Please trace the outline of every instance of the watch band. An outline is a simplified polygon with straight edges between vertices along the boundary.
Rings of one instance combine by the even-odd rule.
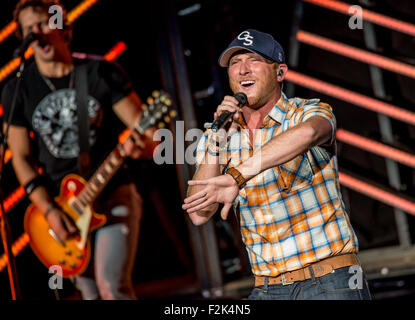
[[[238,170],[233,167],[229,167],[225,174],[228,174],[232,176],[237,183],[239,189],[241,189],[245,187],[247,181]]]

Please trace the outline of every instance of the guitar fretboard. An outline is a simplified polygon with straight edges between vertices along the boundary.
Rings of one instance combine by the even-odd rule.
[[[124,162],[126,155],[122,145],[120,143],[110,154],[101,165],[95,173],[89,180],[87,184],[80,194],[75,199],[72,204],[73,208],[80,214],[83,212],[84,208],[91,204],[98,196]]]

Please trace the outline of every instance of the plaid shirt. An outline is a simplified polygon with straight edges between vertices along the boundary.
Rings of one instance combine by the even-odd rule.
[[[299,269],[317,261],[331,256],[358,251],[358,242],[351,225],[342,200],[338,176],[335,139],[336,121],[330,106],[317,99],[307,100],[299,98],[288,99],[282,92],[281,98],[265,118],[260,129],[256,130],[253,143],[250,141],[248,128],[241,116],[237,131],[228,137],[226,151],[221,153],[221,161],[223,173],[230,167],[236,167],[249,158],[266,143],[276,136],[313,116],[321,116],[329,120],[333,128],[331,141],[327,145],[314,147],[284,164],[268,169],[253,177],[239,193],[234,202],[234,211],[240,213],[240,222],[242,237],[247,249],[253,273],[258,276],[276,276],[282,273]],[[208,141],[208,131],[206,131],[198,145],[196,152],[197,167],[203,160]]]

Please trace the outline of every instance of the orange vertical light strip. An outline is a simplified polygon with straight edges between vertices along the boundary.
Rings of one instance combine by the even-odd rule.
[[[15,257],[16,256],[26,247],[30,240],[30,238],[28,234],[27,233],[23,233],[12,245],[12,253]],[[6,255],[4,253],[0,258],[0,272],[6,267],[8,263],[8,259]]]
[[[67,18],[67,23],[70,24],[71,24],[83,14],[88,10],[95,4],[100,0],[85,0],[82,2],[76,7],[68,13]]]
[[[356,191],[393,207],[398,208],[410,214],[415,215],[415,203],[399,197],[389,192],[383,190],[370,184],[357,179],[350,176],[346,174],[339,172],[340,183],[345,186]]]
[[[336,134],[336,138],[340,141],[344,142],[359,148],[376,154],[380,156],[386,157],[408,166],[415,168],[415,155],[410,154],[397,149],[375,141],[366,138],[342,129],[338,129]]]
[[[13,22],[8,23],[5,27],[0,30],[0,43],[4,42],[17,28],[17,24],[15,21],[11,21]]]
[[[415,25],[405,22],[380,14],[362,8],[362,17],[363,19],[384,27],[410,35],[415,37]],[[342,13],[346,15],[354,15],[355,13],[352,9],[350,13],[349,10],[352,5],[343,2],[331,0],[302,0],[306,2],[313,4],[335,11]]]
[[[119,57],[126,49],[126,45],[124,42],[120,41],[104,56],[104,59],[108,61],[113,61]]]
[[[297,34],[297,39],[301,42],[323,49],[366,63],[378,66],[378,67],[410,77],[415,79],[415,67],[404,63],[387,58],[347,45],[313,34],[301,30]]]
[[[4,163],[6,164],[11,160],[12,156],[12,152],[8,149],[7,149],[5,154],[5,158]]]
[[[9,195],[4,201],[4,209],[6,213],[20,201],[26,194],[24,189],[23,186],[20,186]],[[0,208],[0,217],[2,214],[2,212]]]
[[[415,113],[402,109],[398,107],[366,96],[331,84],[289,69],[285,79],[302,86],[328,95],[345,101],[366,109],[376,112],[384,114],[390,117],[415,126]]]
[[[72,23],[82,15],[87,10],[93,5],[100,0],[85,0],[72,10],[68,14],[67,21],[70,25]],[[19,67],[20,63],[20,58],[13,59],[0,69],[0,82],[6,78],[15,70]],[[30,47],[25,54],[25,58],[28,59],[33,56],[33,51]]]

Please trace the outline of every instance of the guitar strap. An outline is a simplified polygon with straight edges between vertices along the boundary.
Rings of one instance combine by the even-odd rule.
[[[85,178],[88,174],[90,169],[90,158],[89,154],[90,148],[89,137],[90,125],[90,121],[88,111],[88,88],[87,75],[86,64],[82,64],[75,67],[75,83],[76,99],[78,119],[79,153],[78,164],[79,174]]]

